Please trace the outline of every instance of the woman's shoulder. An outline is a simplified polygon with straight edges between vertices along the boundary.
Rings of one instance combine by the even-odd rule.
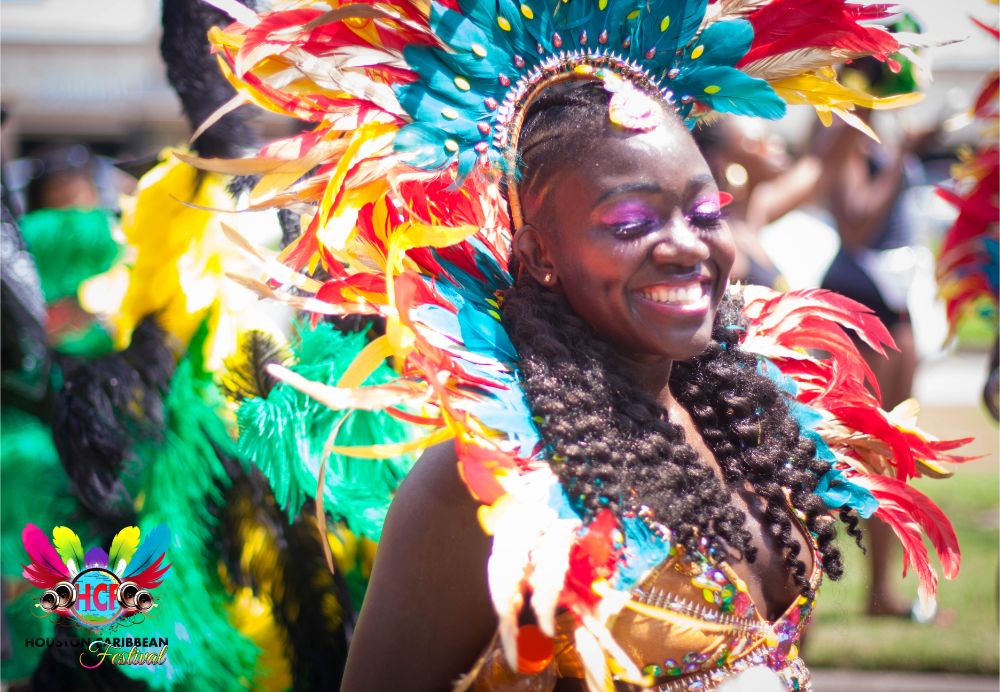
[[[343,690],[400,690],[402,680],[408,689],[443,689],[470,668],[492,636],[497,624],[488,592],[486,568],[492,542],[477,523],[478,505],[465,487],[458,472],[456,452],[451,442],[428,448],[401,485],[387,516],[369,587],[352,644]]]

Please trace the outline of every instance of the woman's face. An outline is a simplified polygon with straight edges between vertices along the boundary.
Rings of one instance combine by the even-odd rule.
[[[564,293],[575,311],[625,356],[642,361],[658,358],[687,359],[702,352],[710,341],[713,317],[725,291],[734,257],[734,246],[730,231],[722,219],[718,191],[708,167],[687,130],[677,118],[670,117],[648,132],[607,131],[606,136],[575,144],[580,153],[542,180],[534,179],[522,195],[528,228],[521,231],[536,234],[531,244],[517,243],[523,256],[525,247],[535,248],[525,263],[538,281],[551,272],[553,285]]]

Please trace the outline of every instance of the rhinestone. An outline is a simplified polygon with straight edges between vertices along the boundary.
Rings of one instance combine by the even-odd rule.
[[[477,43],[473,43],[471,46],[471,51],[478,57],[483,58],[487,56],[487,51],[485,47]]]
[[[558,49],[562,47],[563,43],[561,36],[557,33],[554,33],[552,37],[552,44],[554,48]]]
[[[463,91],[469,91],[471,88],[469,81],[465,78],[461,76],[456,76],[453,81],[457,88]]]
[[[519,55],[515,54],[513,57],[513,62],[515,66],[519,69],[524,68],[526,63],[523,57]]]
[[[599,34],[598,41],[601,45],[607,44],[608,40],[608,33],[605,29]]]
[[[482,122],[476,124],[480,132],[484,135],[488,135],[491,129],[488,123]]]
[[[450,152],[454,153],[458,151],[459,147],[458,143],[452,139],[447,139],[444,143],[444,147]]]
[[[579,43],[583,46],[587,46],[588,38],[586,30],[582,30],[579,36]]]
[[[498,106],[496,99],[492,97],[488,97],[484,99],[484,105],[490,110],[496,110]]]
[[[646,60],[650,60],[654,58],[656,54],[656,48],[654,47],[646,51],[645,56]]]
[[[677,77],[680,73],[680,69],[676,67],[669,69],[667,75],[668,79],[673,79]]]
[[[498,74],[498,81],[501,85],[505,87],[509,87],[511,83],[510,79],[504,74]]]

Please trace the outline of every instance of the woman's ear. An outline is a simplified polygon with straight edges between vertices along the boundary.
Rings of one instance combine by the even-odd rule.
[[[515,254],[520,262],[520,271],[529,273],[537,282],[550,287],[555,285],[558,280],[557,274],[549,252],[546,236],[531,224],[523,224],[515,233],[513,239],[513,247]]]

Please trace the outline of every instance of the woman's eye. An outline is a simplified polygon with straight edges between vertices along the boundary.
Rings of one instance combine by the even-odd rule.
[[[721,211],[710,214],[695,214],[690,217],[690,221],[696,228],[703,229],[714,229],[719,227],[723,220],[724,216]]]
[[[612,233],[616,238],[623,239],[632,239],[643,235],[649,231],[654,227],[654,221],[650,219],[645,219],[613,224],[611,226]]]
[[[695,208],[688,216],[689,222],[696,228],[706,230],[712,230],[720,227],[724,218],[724,213],[721,207],[714,203],[707,202],[697,205]]]

